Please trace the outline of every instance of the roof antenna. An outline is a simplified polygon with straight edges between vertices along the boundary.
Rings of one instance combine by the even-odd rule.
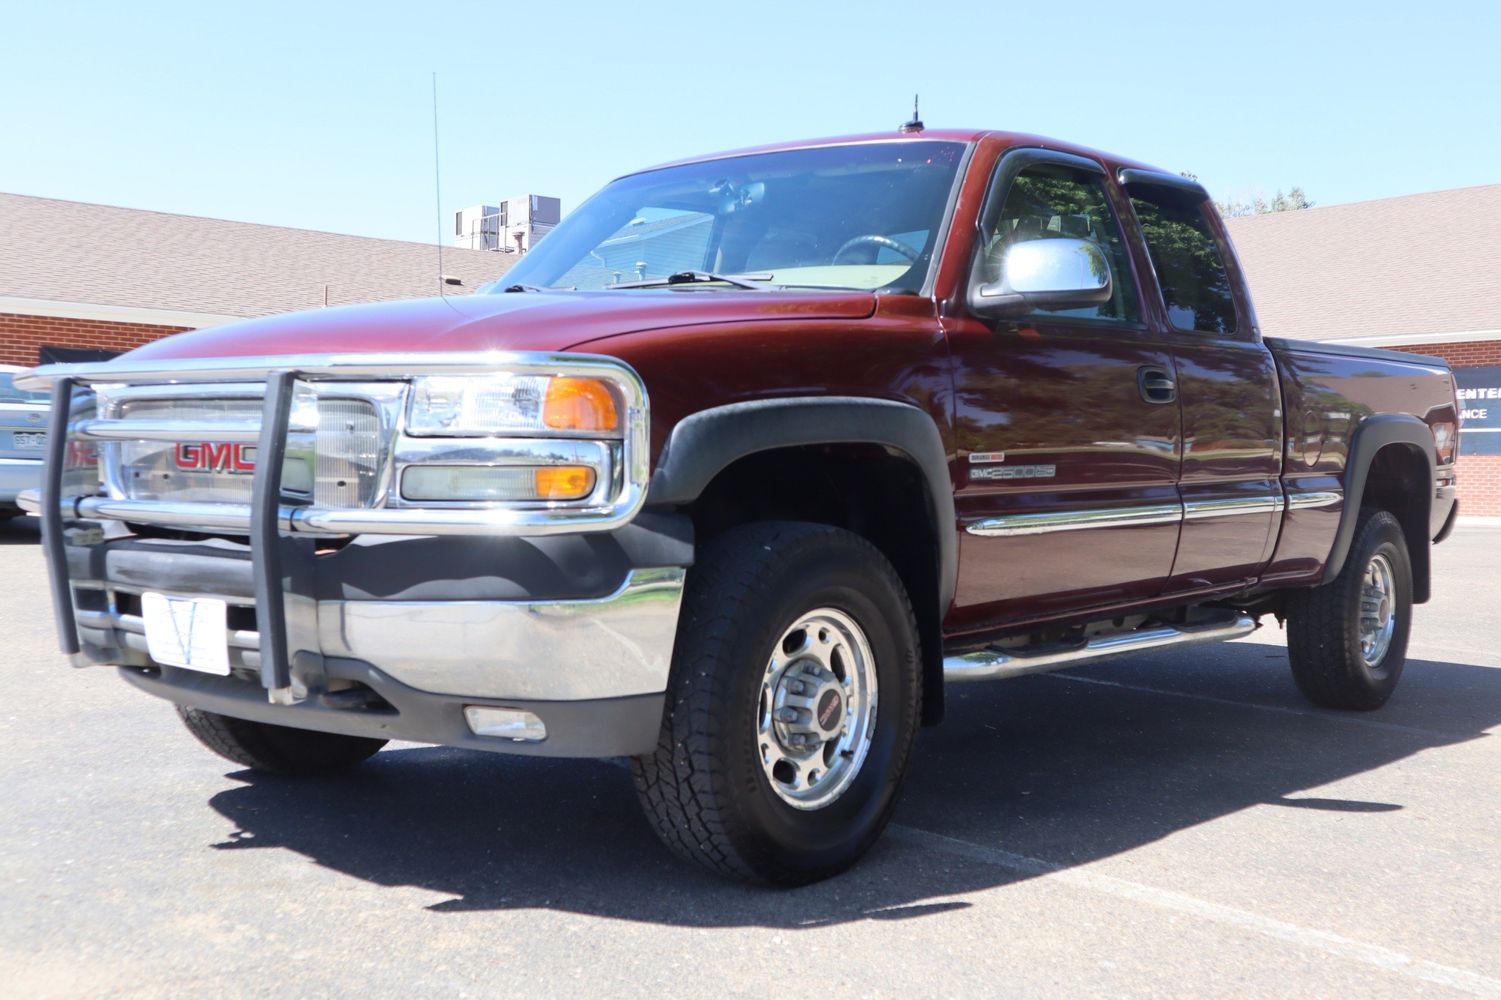
[[[900,126],[899,131],[903,133],[914,133],[923,131],[924,124],[919,115],[918,104],[918,95],[914,93],[914,101],[913,114],[911,119]]]
[[[442,248],[445,231],[441,196],[439,158],[438,102],[436,83],[436,72],[432,71],[432,78],[434,153],[435,186],[435,198],[438,238],[437,242],[438,286],[439,296],[444,297],[445,285],[442,261]]]

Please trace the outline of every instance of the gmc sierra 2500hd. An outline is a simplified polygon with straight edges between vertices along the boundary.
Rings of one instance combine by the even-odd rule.
[[[629,756],[648,820],[673,850],[720,873],[780,884],[806,883],[849,867],[882,831],[920,726],[941,720],[946,684],[1011,677],[1130,652],[1243,637],[1266,615],[1285,621],[1294,682],[1318,706],[1373,710],[1391,695],[1403,667],[1413,604],[1429,599],[1429,552],[1455,518],[1456,401],[1452,374],[1434,358],[1263,338],[1230,241],[1203,188],[1188,178],[1040,137],[913,127],[894,134],[823,140],[705,157],[620,177],[568,217],[486,294],[285,315],[179,334],[105,364],[37,368],[27,384],[53,390],[46,482],[38,499],[62,645],[76,665],[115,664],[126,681],[176,704],[188,728],[211,749],[247,767],[302,775],[356,765],[393,738],[536,756]]]

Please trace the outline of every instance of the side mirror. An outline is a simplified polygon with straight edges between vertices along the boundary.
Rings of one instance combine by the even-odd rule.
[[[1044,238],[1013,244],[1005,251],[1001,268],[1001,281],[971,284],[969,306],[976,315],[997,317],[1022,314],[1041,309],[1075,308],[1103,304],[1111,299],[1112,287],[1109,264],[1101,248],[1094,241],[1068,238]]]

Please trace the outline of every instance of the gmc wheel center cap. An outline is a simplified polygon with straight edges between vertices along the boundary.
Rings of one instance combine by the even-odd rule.
[[[831,686],[825,688],[820,694],[815,704],[815,722],[819,729],[830,735],[838,732],[841,726],[844,713],[844,703],[842,693],[838,688]]]

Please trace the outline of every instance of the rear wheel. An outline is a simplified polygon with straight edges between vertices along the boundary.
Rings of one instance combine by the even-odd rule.
[[[881,553],[858,535],[833,527],[801,523],[761,523],[733,529],[707,546],[690,573],[658,748],[634,762],[635,784],[648,817],[661,839],[678,854],[723,875],[795,886],[827,877],[850,867],[879,836],[895,802],[919,721],[920,669],[914,616],[902,583]]]
[[[374,754],[386,744],[384,740],[318,732],[240,719],[178,705],[177,710],[188,730],[205,746],[226,759],[258,771],[293,776],[327,774],[351,768]]]
[[[1371,710],[1381,707],[1393,694],[1403,670],[1411,622],[1412,598],[1412,572],[1404,535],[1396,518],[1390,512],[1369,510],[1362,513],[1346,561],[1339,575],[1327,585],[1293,592],[1287,605],[1288,647],[1293,676],[1301,692],[1314,704],[1329,708]]]

